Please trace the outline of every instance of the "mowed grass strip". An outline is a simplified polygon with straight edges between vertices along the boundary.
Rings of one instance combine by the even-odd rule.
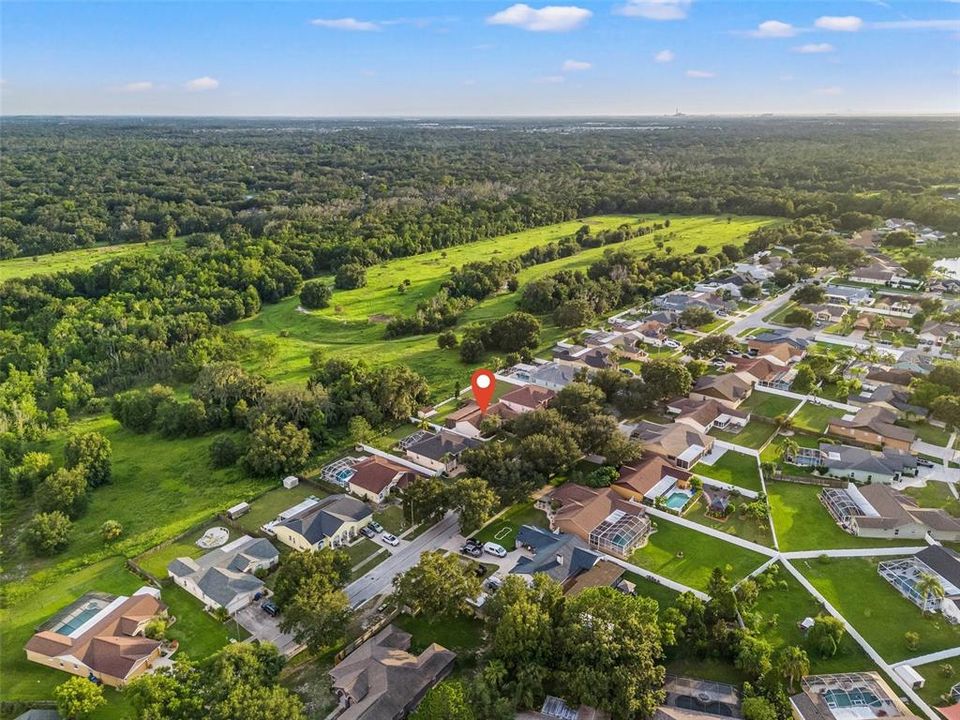
[[[723,482],[750,490],[761,491],[762,487],[757,458],[753,456],[731,450],[727,450],[716,462],[711,465],[702,462],[695,465],[692,471],[697,474]]]
[[[177,251],[185,248],[185,242],[180,239],[168,240],[155,240],[144,243],[133,243],[117,245],[106,245],[45,255],[14,258],[0,261],[0,283],[8,280],[25,278],[40,274],[48,274],[89,268],[98,263],[121,257],[135,255],[157,255],[167,251]]]
[[[701,495],[683,515],[684,519],[721,531],[731,536],[736,537],[765,546],[772,547],[772,538],[769,523],[766,518],[761,522],[751,519],[741,517],[739,513],[735,511],[724,519],[720,519],[707,514],[707,504],[705,498]],[[739,503],[748,502],[748,498],[740,498]],[[735,499],[733,504],[738,504]]]
[[[529,281],[563,270],[583,270],[610,249],[657,253],[655,242],[663,239],[675,254],[691,253],[697,245],[704,244],[713,252],[726,243],[741,243],[753,230],[778,220],[761,217],[735,217],[732,222],[712,216],[607,215],[560,223],[420,255],[388,261],[368,270],[366,288],[335,292],[329,309],[299,313],[297,297],[267,306],[256,316],[231,325],[234,330],[258,342],[256,350],[245,362],[251,368],[280,383],[306,379],[309,374],[309,356],[318,348],[343,358],[364,359],[375,365],[402,363],[423,374],[431,384],[436,400],[451,396],[453,388],[469,385],[469,369],[460,362],[456,349],[443,351],[436,347],[436,334],[386,340],[383,326],[390,316],[411,314],[419,302],[434,296],[452,267],[479,260],[512,259],[532,247],[556,241],[575,232],[584,223],[596,231],[616,228],[623,224],[646,225],[671,219],[670,228],[609,246],[584,250],[576,255],[523,269],[518,275],[521,289]],[[496,319],[516,309],[519,292],[500,294],[483,301],[463,316],[460,324]],[[543,339],[546,347],[567,334],[546,319]],[[401,296],[396,288],[407,279],[411,283]]]
[[[819,486],[769,480],[766,484],[771,512],[780,550],[785,552],[807,550],[918,545],[922,542],[902,539],[892,541],[879,538],[862,538],[854,536],[840,529],[818,498]]]
[[[929,480],[923,487],[912,487],[906,488],[902,491],[914,498],[920,507],[931,508],[941,508],[955,517],[960,517],[960,500],[954,497],[947,483]]]
[[[759,419],[751,419],[743,429],[735,433],[717,430],[711,430],[709,434],[723,441],[733,444],[754,449],[761,449],[776,431],[776,427],[772,424]]]
[[[839,419],[846,413],[842,410],[825,405],[814,404],[807,401],[793,417],[795,429],[817,434],[824,433],[831,419]]]
[[[887,662],[894,662],[951,648],[960,645],[960,625],[951,625],[940,613],[924,616],[919,608],[903,596],[878,574],[877,568],[880,558],[830,558],[825,560],[794,561],[794,565],[838,611],[849,622],[853,625]],[[915,632],[920,636],[919,646],[912,649],[907,645],[904,637],[906,632]]]
[[[782,414],[788,414],[801,402],[795,399],[758,390],[754,390],[751,394],[738,408],[767,418],[773,419]]]
[[[548,529],[549,525],[545,513],[535,508],[532,501],[515,505],[498,518],[493,520],[474,535],[480,543],[493,542],[498,543],[509,551],[514,549],[517,533],[521,525],[532,525]]]
[[[721,568],[732,582],[736,582],[763,563],[767,558],[763,555],[666,520],[657,518],[656,522],[657,528],[644,547],[637,550],[630,556],[630,562],[641,567],[695,589],[706,591],[711,573],[715,567]]]

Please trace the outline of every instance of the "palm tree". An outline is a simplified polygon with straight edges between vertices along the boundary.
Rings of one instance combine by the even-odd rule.
[[[793,418],[786,414],[787,413],[783,413],[775,417],[775,422],[779,430],[788,430],[792,429],[794,422]]]
[[[781,673],[788,679],[790,688],[793,689],[795,685],[795,680],[809,673],[810,667],[808,656],[804,650],[796,646],[784,647],[779,653],[778,664]]]
[[[780,457],[781,461],[788,461],[788,459],[795,459],[799,451],[799,444],[794,440],[790,438],[785,438],[780,445]]]
[[[923,598],[923,611],[925,615],[930,608],[928,607],[931,601],[942,600],[945,595],[944,589],[939,579],[935,576],[929,573],[923,572],[917,581],[915,587],[916,592]]]

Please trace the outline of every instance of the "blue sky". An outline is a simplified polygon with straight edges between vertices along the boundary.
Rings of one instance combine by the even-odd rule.
[[[639,115],[672,113],[677,106],[686,113],[939,113],[960,111],[960,2],[831,1],[749,2],[694,0],[620,0],[610,3],[553,0],[556,5],[511,3],[503,2],[38,2],[0,3],[0,98],[3,114],[258,115],[343,116]]]

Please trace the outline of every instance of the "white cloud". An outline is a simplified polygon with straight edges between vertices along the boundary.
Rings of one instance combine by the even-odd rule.
[[[195,92],[213,90],[219,87],[219,81],[214,78],[208,76],[205,76],[188,81],[184,86],[188,91]]]
[[[552,75],[550,76],[543,76],[536,79],[536,83],[547,84],[557,84],[564,83],[566,79],[563,75]]]
[[[618,14],[630,17],[640,17],[648,19],[661,21],[686,19],[692,0],[627,0],[627,4],[616,8],[614,12]]]
[[[863,25],[863,20],[856,16],[821,16],[814,23],[815,27],[825,30],[848,32],[855,32],[860,30]]]
[[[654,55],[654,61],[658,63],[667,63],[672,62],[675,58],[675,53],[671,50],[665,49],[660,51]]]
[[[311,20],[310,24],[320,27],[338,30],[363,32],[378,31],[382,28],[379,23],[368,21],[363,21],[350,17],[335,19],[326,19],[320,18]]]
[[[828,96],[837,96],[843,94],[843,88],[836,86],[828,86],[816,89],[816,94]]]
[[[761,38],[779,38],[792,37],[797,34],[797,29],[791,24],[776,20],[767,20],[759,24],[756,30],[749,33],[752,37]]]
[[[717,74],[711,71],[695,70],[687,70],[685,74],[690,78],[697,78],[701,79],[712,78]]]
[[[135,82],[128,83],[117,88],[117,90],[121,92],[132,93],[146,92],[152,90],[154,87],[153,83],[149,81],[137,81]]]
[[[535,32],[565,32],[575,29],[584,23],[593,15],[592,11],[575,6],[545,6],[541,8],[534,8],[520,2],[487,18],[487,23],[494,25],[509,25]]]
[[[562,70],[566,72],[575,71],[584,71],[592,68],[592,63],[584,61],[571,60],[567,60],[563,63]]]
[[[813,54],[830,53],[835,50],[834,46],[828,43],[809,43],[792,48],[794,49],[792,51],[803,54]]]

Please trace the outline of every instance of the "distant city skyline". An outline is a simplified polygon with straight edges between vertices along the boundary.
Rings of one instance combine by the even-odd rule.
[[[0,7],[0,110],[5,115],[200,115],[341,117],[628,116],[687,114],[939,114],[960,112],[960,2],[833,1],[813,2],[726,2],[699,0],[621,0],[611,3],[554,0],[557,4],[485,2],[114,2],[110,3],[4,2]]]

